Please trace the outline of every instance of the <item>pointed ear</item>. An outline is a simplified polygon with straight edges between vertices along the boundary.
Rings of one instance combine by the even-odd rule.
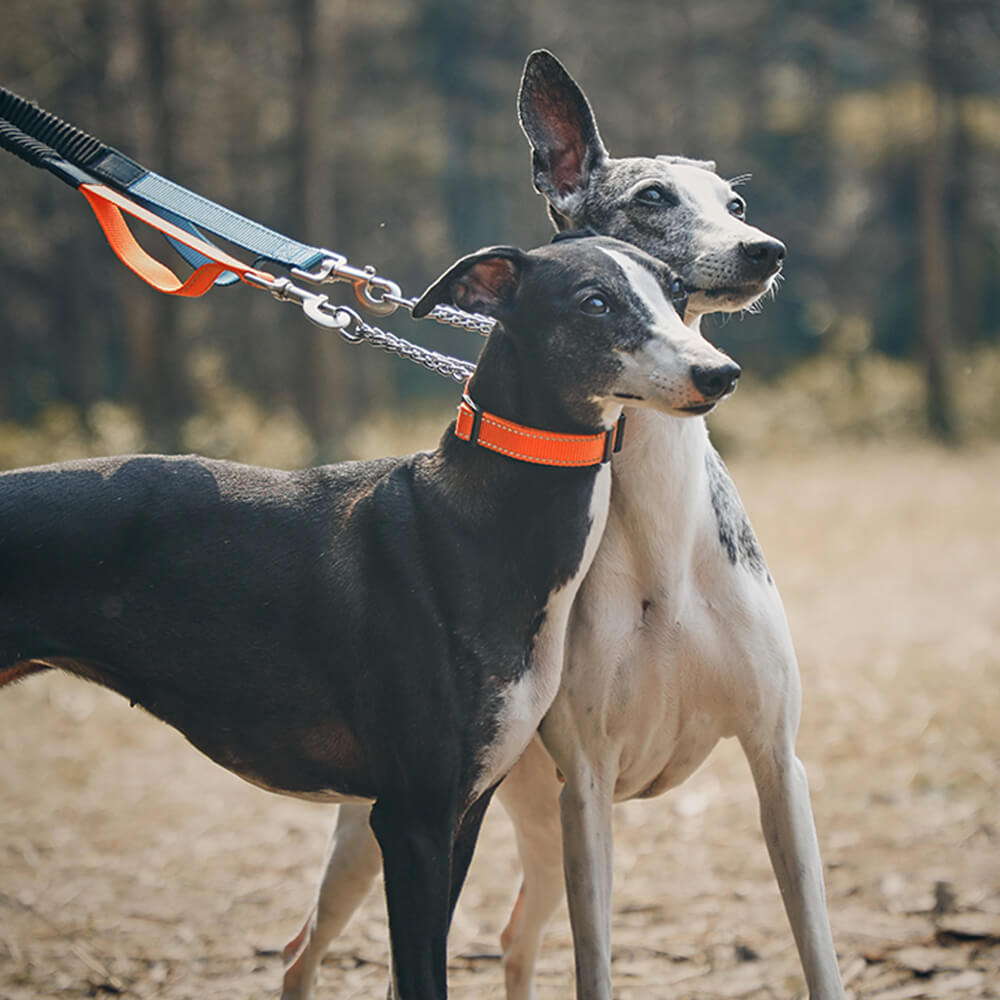
[[[526,60],[518,97],[518,109],[520,124],[532,147],[533,180],[536,190],[545,196],[558,212],[567,214],[588,184],[591,173],[607,159],[608,154],[600,137],[592,110],[583,92],[557,59],[547,50],[536,50]]]
[[[482,313],[493,316],[501,316],[511,305],[527,261],[527,255],[517,247],[492,247],[462,258],[437,279],[421,296],[411,314],[416,318],[425,317],[437,304],[453,305],[466,311]]]

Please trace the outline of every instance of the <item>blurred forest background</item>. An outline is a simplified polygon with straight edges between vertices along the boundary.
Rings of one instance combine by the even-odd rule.
[[[6,0],[0,44],[1,82],[161,173],[281,231],[342,252],[356,265],[371,263],[415,295],[458,255],[489,243],[539,244],[551,235],[541,199],[530,188],[528,149],[515,120],[515,95],[524,58],[536,46],[552,48],[587,91],[612,155],[679,153],[715,159],[723,176],[750,173],[750,220],[788,243],[787,281],[760,319],[709,320],[705,331],[743,363],[752,404],[716,425],[724,444],[735,449],[837,436],[934,436],[951,442],[1000,436],[1000,12],[996,0],[672,0],[555,0],[370,0],[362,5],[339,0]],[[265,295],[237,286],[196,301],[174,301],[151,291],[114,261],[83,200],[52,178],[5,155],[0,161],[0,466],[101,451],[196,450],[289,465],[362,453],[364,434],[392,414],[447,413],[456,386],[380,353],[347,345]],[[475,337],[394,316],[383,326],[469,358],[479,349]]]
[[[528,147],[516,122],[515,95],[526,54],[551,48],[588,93],[612,155],[679,153],[716,160],[722,176],[746,174],[751,221],[788,243],[787,280],[759,317],[708,318],[703,329],[744,365],[740,391],[710,418],[780,583],[802,663],[806,707],[801,738],[826,865],[830,911],[849,1000],[995,1000],[1000,979],[1000,531],[1000,2],[992,0],[245,0],[2,0],[0,82],[181,184],[290,235],[337,250],[418,293],[460,254],[490,243],[542,244],[551,234],[542,199],[531,190]],[[0,708],[0,998],[115,996],[169,1000],[270,1000],[280,983],[281,949],[310,903],[329,816],[317,804],[280,800],[231,779],[170,731],[96,688],[53,677],[11,687]],[[0,151],[0,468],[98,454],[145,450],[190,451],[284,466],[433,446],[457,400],[457,384],[314,327],[292,306],[240,286],[177,302],[150,290],[114,258],[83,199],[53,177]],[[737,745],[732,741],[667,801],[631,804],[617,811],[614,924],[616,996],[761,999],[805,994],[756,818],[756,799]],[[496,941],[518,880],[513,836],[500,810],[491,810],[453,937],[455,995],[501,997]],[[384,995],[384,910],[377,892],[335,946],[324,972],[329,997]],[[565,911],[546,940],[539,998],[566,998],[573,962]],[[394,315],[380,326],[472,359],[480,338]]]

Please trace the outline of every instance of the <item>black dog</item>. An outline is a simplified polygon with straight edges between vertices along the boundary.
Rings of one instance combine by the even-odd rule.
[[[371,822],[383,853],[396,997],[405,1000],[445,997],[446,930],[492,790],[522,752],[559,687],[567,613],[603,530],[610,488],[609,458],[623,398],[667,409],[702,396],[691,375],[733,366],[710,347],[697,347],[674,310],[683,290],[664,265],[613,239],[578,239],[526,253],[509,247],[483,251],[460,260],[423,295],[416,316],[445,301],[498,318],[458,415],[434,453],[284,472],[195,457],[123,457],[71,462],[0,475],[0,683],[54,666],[114,689],[175,727],[216,762],[261,787],[306,798],[374,800]]]

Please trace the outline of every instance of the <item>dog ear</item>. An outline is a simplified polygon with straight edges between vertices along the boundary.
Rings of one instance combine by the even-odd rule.
[[[571,214],[574,202],[587,186],[591,172],[607,159],[608,153],[600,137],[592,110],[583,92],[554,55],[544,49],[530,54],[525,65],[518,96],[518,111],[520,124],[532,147],[533,178],[535,189],[549,200],[551,208],[564,215]]]
[[[498,316],[510,308],[528,256],[518,248],[501,246],[484,249],[462,258],[431,284],[411,311],[414,318],[423,318],[437,305],[443,303],[455,306],[466,311]]]

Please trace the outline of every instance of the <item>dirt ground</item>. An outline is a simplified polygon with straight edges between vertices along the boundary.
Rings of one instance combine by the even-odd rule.
[[[857,998],[1000,997],[1000,527],[1000,448],[982,448],[957,456],[926,448],[911,451],[882,447],[732,464],[736,478],[786,601],[802,666],[806,700],[799,749],[809,773],[827,877],[830,913],[845,983]],[[279,995],[281,949],[309,907],[333,810],[268,794],[242,783],[197,754],[177,734],[108,693],[66,677],[31,677],[0,696],[0,999],[123,997],[147,1000],[261,1000]],[[620,998],[795,998],[805,989],[760,834],[754,792],[738,747],[724,744],[687,784],[663,798],[618,807],[613,928],[615,993]],[[451,939],[450,984],[455,997],[502,997],[497,941],[519,880],[510,824],[498,806],[489,815]],[[382,898],[376,891],[329,954],[320,976],[321,997],[384,997],[387,954]],[[572,996],[572,955],[565,909],[550,926],[539,971],[539,1000]]]

